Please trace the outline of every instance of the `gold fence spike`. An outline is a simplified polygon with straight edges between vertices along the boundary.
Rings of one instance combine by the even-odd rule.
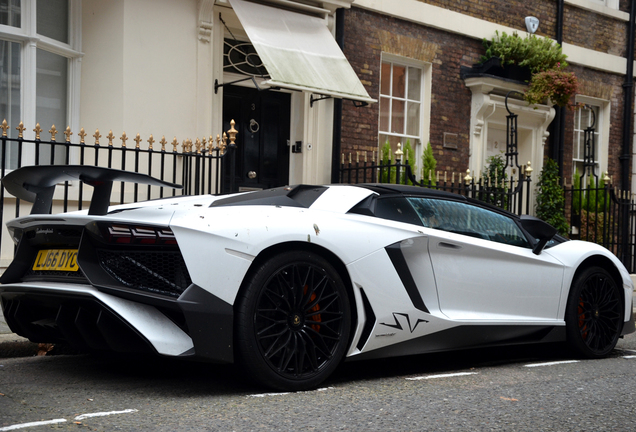
[[[7,131],[9,128],[9,127],[5,118],[0,126],[0,128],[3,130],[2,135],[3,136],[7,137]]]
[[[152,133],[147,141],[149,144],[148,150],[153,150],[153,143],[155,142]]]
[[[177,152],[178,142],[175,135],[175,137],[173,137],[173,141],[171,143],[173,147],[173,152],[175,153]]]
[[[349,161],[348,161],[351,166],[352,160],[352,156],[350,152],[349,154]]]
[[[140,135],[141,134],[137,133],[135,139],[132,140],[136,142],[136,148],[139,149],[140,147],[140,143],[142,139],[141,140]]]
[[[212,135],[209,136],[208,147],[208,151],[211,152],[214,148],[214,139]],[[218,139],[218,134],[217,136],[217,141]]]
[[[78,136],[80,136],[80,144],[85,144],[85,138],[87,135],[84,129],[85,128],[81,128],[79,134],[78,132]]]
[[[359,151],[356,151],[356,163],[360,164],[359,163]]]
[[[186,153],[187,145],[187,140],[183,140],[182,143],[182,153]]]
[[[604,176],[603,180],[606,184],[610,182],[611,182],[611,178],[609,177],[609,173],[607,172],[605,172],[605,176]]]
[[[341,155],[341,164],[344,165],[345,161],[345,155],[343,152]]]
[[[126,142],[128,139],[125,130],[120,138],[120,139],[122,142],[122,148],[126,148]]]
[[[533,170],[533,169],[531,165],[531,161],[528,161],[527,166],[525,171],[527,176],[530,176],[532,174]]]
[[[223,132],[222,136],[222,140],[220,146],[221,151],[220,153],[221,155],[225,154],[225,152],[227,145],[227,136],[226,132]]]
[[[106,138],[108,139],[108,146],[112,147],[113,145],[113,139],[116,137],[113,134],[112,130],[110,130],[109,133]]]
[[[398,158],[404,154],[404,153],[401,148],[401,143],[398,143],[397,145],[397,149],[395,153],[396,157]]]
[[[70,138],[73,134],[71,130],[70,126],[67,126],[66,131],[65,129],[64,134],[66,137],[66,141],[67,143],[70,142]]]
[[[99,132],[99,129],[96,129],[96,131],[94,135],[93,136],[95,139],[95,146],[99,146],[99,138],[103,137],[102,136]]]
[[[230,141],[230,145],[235,145],[236,136],[238,135],[238,131],[234,128],[235,124],[235,120],[234,122],[233,118],[230,122],[230,126],[231,126],[230,130],[227,132],[229,136]]]
[[[466,176],[464,178],[465,183],[468,184],[472,181],[472,178],[470,174],[471,173],[470,169],[467,169],[466,172]]]
[[[161,151],[164,152],[165,152],[165,147],[167,143],[166,139],[165,141],[165,136],[162,136],[162,139],[160,141],[161,147]]]
[[[36,127],[33,130],[36,134],[35,140],[40,140],[40,135],[43,130],[42,129],[39,123],[36,123]]]
[[[196,153],[199,154],[201,153],[201,142],[199,138],[197,138],[195,142]]]
[[[23,133],[26,128],[24,126],[23,122],[21,121],[16,129],[17,130],[19,131],[18,138],[23,138]]]
[[[56,125],[52,125],[51,129],[48,131],[51,135],[51,141],[56,141],[56,136],[58,132],[55,126]]]

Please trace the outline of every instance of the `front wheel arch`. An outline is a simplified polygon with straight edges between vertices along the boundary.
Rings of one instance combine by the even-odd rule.
[[[605,266],[599,266],[597,261],[579,267],[572,282],[566,305],[565,317],[567,341],[576,354],[585,358],[601,358],[607,356],[614,348],[621,334],[624,324],[624,292],[621,280],[617,283],[616,279]]]

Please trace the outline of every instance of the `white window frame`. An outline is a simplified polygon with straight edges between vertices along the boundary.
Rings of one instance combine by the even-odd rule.
[[[417,68],[421,70],[420,87],[420,129],[418,135],[406,135],[407,129],[405,124],[405,134],[399,134],[380,130],[380,112],[378,112],[378,142],[379,154],[385,143],[379,139],[381,135],[403,138],[402,145],[405,145],[407,139],[411,139],[411,144],[415,153],[415,164],[418,171],[421,167],[420,160],[425,147],[430,139],[430,120],[431,106],[432,76],[432,64],[405,57],[387,53],[382,53],[381,58],[381,63],[389,63],[400,66]],[[407,102],[408,90],[405,90],[405,96],[404,101]],[[379,94],[378,102],[379,104],[383,96]],[[419,171],[415,173],[419,178]],[[408,105],[405,102],[405,111]],[[391,121],[391,115],[388,120]]]
[[[608,7],[614,9],[618,9],[619,7],[619,0],[586,0],[588,1],[595,4]]]
[[[596,163],[595,173],[600,180],[608,170],[609,147],[610,119],[611,104],[609,101],[582,95],[577,95],[575,99],[577,103],[584,104],[596,107],[598,111],[595,127],[595,138],[597,146]],[[572,166],[573,170],[572,175],[574,176],[576,166],[576,162],[583,163],[583,158],[574,158],[575,154],[575,148],[578,144],[578,134],[583,135],[583,129],[574,129],[573,142],[573,154]],[[575,111],[575,116],[580,115],[579,111]],[[585,173],[581,172],[583,178]],[[574,124],[576,126],[576,118]]]
[[[65,43],[37,34],[37,0],[21,0],[21,27],[16,27],[5,25],[0,25],[0,39],[19,43],[21,47],[20,64],[21,71],[20,78],[21,82],[20,95],[20,116],[25,128],[24,133],[24,139],[35,139],[34,129],[37,122],[36,114],[37,100],[36,88],[37,68],[37,50],[40,49],[68,58],[67,99],[67,125],[56,125],[56,129],[60,132],[56,139],[60,141],[61,132],[69,126],[75,135],[79,130],[79,118],[81,63],[83,55],[81,51],[81,0],[69,0],[69,43]],[[41,136],[44,141],[50,139],[48,132],[51,125],[40,125],[44,131]],[[24,155],[23,164],[27,165],[35,162],[34,155]],[[9,127],[16,128],[18,124],[13,124]]]

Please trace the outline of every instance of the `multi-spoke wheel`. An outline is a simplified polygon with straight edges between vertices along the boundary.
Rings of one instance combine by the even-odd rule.
[[[265,262],[255,273],[239,299],[236,323],[237,345],[239,360],[255,379],[268,386],[285,390],[297,390],[315,387],[332,373],[344,356],[349,337],[351,317],[349,301],[344,284],[335,269],[322,257],[314,253],[302,251],[290,251],[276,256]]]
[[[577,353],[588,358],[598,358],[608,355],[614,348],[622,331],[624,312],[621,291],[609,273],[600,267],[590,267],[577,276],[573,283],[566,310],[566,328],[568,342]]]

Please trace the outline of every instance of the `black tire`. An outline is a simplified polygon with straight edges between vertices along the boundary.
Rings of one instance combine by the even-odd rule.
[[[239,299],[236,320],[236,342],[238,361],[257,381],[266,386],[281,390],[293,391],[314,388],[326,379],[343,359],[348,344],[351,324],[350,304],[345,286],[336,270],[322,257],[314,253],[303,251],[290,251],[274,256],[259,267],[245,287]]]
[[[575,277],[569,296],[565,315],[567,339],[570,346],[577,354],[585,358],[601,358],[607,356],[614,348],[621,333],[624,319],[623,294],[614,280],[607,271],[599,267],[590,267]]]

